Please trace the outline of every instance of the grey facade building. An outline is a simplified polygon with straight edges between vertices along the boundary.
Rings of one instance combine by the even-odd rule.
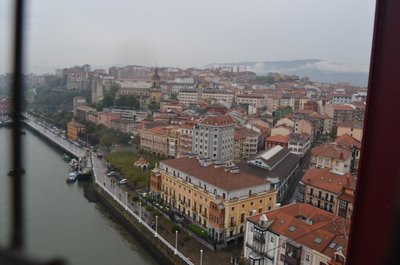
[[[193,153],[202,158],[212,160],[221,163],[231,162],[234,158],[234,139],[235,121],[229,116],[209,116],[196,125],[193,131],[193,136],[192,147]]]

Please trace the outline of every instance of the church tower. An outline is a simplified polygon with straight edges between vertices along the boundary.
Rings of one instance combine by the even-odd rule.
[[[159,103],[161,98],[161,90],[160,81],[160,77],[158,73],[158,68],[156,67],[154,71],[154,73],[151,78],[151,84],[149,93],[150,101],[151,102]]]

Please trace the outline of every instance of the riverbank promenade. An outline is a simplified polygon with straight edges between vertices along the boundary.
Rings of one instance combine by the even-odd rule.
[[[62,138],[60,135],[55,132],[50,129],[52,128],[48,128],[36,121],[34,117],[28,114],[24,114],[25,119],[23,120],[25,124],[40,134],[54,144],[58,145],[62,150],[78,158],[86,155],[86,150],[69,141],[65,138]]]

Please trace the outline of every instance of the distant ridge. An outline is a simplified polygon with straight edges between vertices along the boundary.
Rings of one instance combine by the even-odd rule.
[[[368,65],[364,64],[340,63],[334,63],[316,59],[306,59],[302,60],[275,61],[255,62],[247,62],[225,63],[214,63],[206,65],[207,68],[216,67],[234,67],[235,72],[238,65],[242,71],[245,66],[248,71],[254,72],[258,75],[265,75],[271,72],[276,72],[284,74],[294,74],[303,77],[308,76],[312,81],[332,83],[343,82],[347,82],[357,86],[366,86],[368,81]]]

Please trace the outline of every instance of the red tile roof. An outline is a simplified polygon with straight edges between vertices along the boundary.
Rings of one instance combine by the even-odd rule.
[[[346,160],[351,157],[352,154],[350,150],[335,143],[329,143],[331,144],[326,144],[315,147],[311,150],[312,155],[321,156],[327,157],[335,159]]]
[[[335,139],[335,143],[336,143],[343,146],[348,147],[354,146],[355,148],[360,149],[361,149],[361,142],[346,133],[340,136]]]
[[[275,135],[276,136],[271,136],[266,138],[266,141],[269,142],[278,142],[287,144],[289,139],[289,136]]]
[[[137,165],[146,165],[150,163],[142,157],[141,157],[134,163],[135,167]]]
[[[228,115],[223,115],[225,116],[210,116],[199,122],[199,124],[206,125],[213,125],[218,126],[230,124],[235,124],[234,120]]]
[[[268,220],[272,222],[267,229],[275,234],[282,235],[300,244],[324,254],[329,257],[333,257],[334,253],[341,250],[346,253],[348,241],[347,237],[350,227],[350,220],[340,218],[328,212],[304,203],[294,203],[269,212],[264,213]],[[258,224],[262,213],[248,218],[250,222]]]
[[[308,169],[305,173],[302,178],[302,182],[306,185],[312,186],[323,190],[338,194],[343,190],[343,187],[347,185],[351,181],[351,177],[349,173],[342,175],[331,172],[332,169],[327,168],[323,169]]]
[[[256,132],[247,128],[235,128],[234,135],[234,140],[237,141],[241,139],[244,139],[248,137],[256,137],[260,134]]]
[[[350,105],[334,105],[331,107],[335,110],[344,111],[350,111],[354,110],[355,107],[354,107]]]
[[[197,158],[181,157],[181,158],[166,160],[159,162],[161,163],[192,176],[197,178],[205,182],[225,190],[230,191],[237,190],[260,185],[265,185],[270,182],[266,180],[255,176],[246,172],[240,171],[237,173],[231,173],[229,170],[225,171],[225,166],[217,167],[217,169],[213,163],[207,166],[201,166],[201,165]]]

